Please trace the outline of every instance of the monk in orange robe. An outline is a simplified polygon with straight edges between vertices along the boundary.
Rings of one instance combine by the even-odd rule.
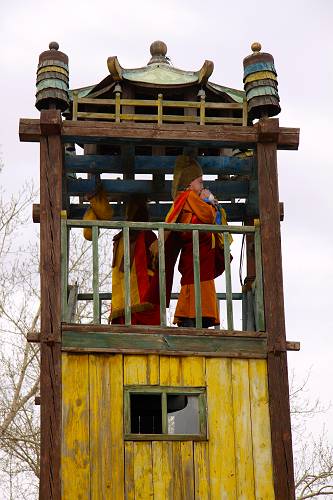
[[[190,224],[213,224],[218,223],[227,224],[225,211],[219,209],[217,200],[203,185],[201,166],[193,159],[187,156],[182,156],[177,159],[174,172],[172,191],[174,202],[166,218],[166,222],[172,223],[176,222]],[[202,306],[202,324],[204,328],[220,324],[219,311],[215,288],[214,279],[224,272],[224,263],[223,240],[220,233],[205,233],[199,232],[201,302]],[[178,270],[181,274],[181,288],[173,322],[181,326],[195,326],[195,301],[192,232],[172,232],[172,237],[180,246],[181,250]],[[166,242],[166,254],[168,245]]]
[[[131,230],[130,235],[130,288],[131,310],[131,323],[143,325],[160,325],[160,318],[159,303],[152,303],[148,301],[147,294],[151,281],[155,274],[154,266],[150,248],[153,242],[157,239],[155,234],[149,230],[143,231]],[[124,324],[125,291],[124,286],[124,244],[122,230],[113,237],[112,288],[111,312],[109,321],[113,324]],[[100,189],[90,199],[90,206],[84,216],[83,220],[111,220],[113,213],[105,192]],[[146,200],[137,195],[129,199],[126,206],[126,220],[143,222],[148,220],[148,214]],[[92,240],[91,228],[84,228],[84,235],[87,240]]]

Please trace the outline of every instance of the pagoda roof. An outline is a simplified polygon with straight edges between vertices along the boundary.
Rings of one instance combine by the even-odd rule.
[[[196,71],[183,70],[175,67],[170,64],[170,59],[166,56],[167,48],[163,41],[156,41],[151,44],[150,50],[152,57],[146,66],[137,68],[127,69],[122,67],[119,62],[117,56],[108,57],[107,63],[110,74],[100,82],[91,86],[75,89],[78,93],[78,97],[96,96],[101,95],[114,87],[116,83],[127,82],[136,85],[145,87],[170,88],[188,87],[194,85],[203,87],[210,90],[214,93],[228,98],[235,102],[242,102],[245,94],[244,91],[227,87],[208,81],[214,69],[213,61],[205,60],[201,68]],[[72,100],[73,89],[69,94]]]

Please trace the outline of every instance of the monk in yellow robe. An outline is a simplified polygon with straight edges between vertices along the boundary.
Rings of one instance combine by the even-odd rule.
[[[160,325],[159,303],[153,304],[146,297],[151,281],[155,274],[152,256],[150,252],[150,247],[157,238],[153,231],[148,230],[144,231],[131,230],[130,235],[130,287],[131,309],[131,323],[145,325]],[[124,324],[125,291],[124,286],[124,244],[122,230],[113,237],[112,288],[112,295],[110,321],[114,324]],[[84,216],[83,220],[111,220],[113,214],[112,207],[109,203],[105,192],[101,188],[90,198],[90,206]],[[131,197],[126,204],[126,220],[143,222],[148,220],[148,214],[146,200],[137,195]],[[91,228],[84,228],[84,235],[87,240],[92,240]]]

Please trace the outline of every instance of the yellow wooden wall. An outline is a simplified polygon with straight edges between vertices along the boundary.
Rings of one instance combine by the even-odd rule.
[[[266,360],[249,360],[195,357],[176,357],[152,355],[63,354],[63,435],[62,458],[62,488],[64,500],[90,499],[139,500],[188,499],[213,500],[222,499],[267,500],[274,499],[272,472]],[[123,442],[123,385],[132,385],[207,386],[208,423],[209,437],[208,442],[177,441]]]

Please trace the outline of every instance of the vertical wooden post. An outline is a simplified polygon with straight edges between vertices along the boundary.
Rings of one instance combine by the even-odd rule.
[[[63,148],[61,142],[61,115],[59,110],[41,110],[40,123],[42,137],[40,141],[40,249],[41,303],[41,377],[40,381],[41,401],[41,452],[39,500],[61,499],[60,465],[61,457],[61,292],[61,225]]]
[[[277,142],[279,127],[279,119],[261,119],[259,123],[259,142],[257,147],[258,163],[259,206],[261,228],[261,237],[266,330],[268,334],[268,376],[273,465],[275,495],[277,499],[295,499],[295,494],[289,398],[289,386],[288,381],[284,311],[281,246],[280,235],[280,218],[277,167]]]

